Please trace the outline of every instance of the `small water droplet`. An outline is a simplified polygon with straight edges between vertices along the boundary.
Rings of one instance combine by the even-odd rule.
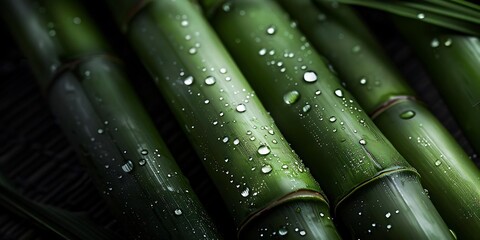
[[[269,154],[271,152],[270,148],[266,145],[260,145],[260,146],[257,151],[260,155],[264,156]]]
[[[367,83],[367,79],[365,78],[361,78],[360,80],[360,84],[363,85],[365,85]]]
[[[146,160],[144,159],[140,159],[139,161],[139,165],[142,166],[144,166],[146,164]]]
[[[387,219],[391,217],[391,213],[389,212],[388,213],[387,212],[385,216]]]
[[[248,187],[246,188],[241,192],[241,196],[244,197],[248,197],[249,196],[249,192],[250,190]]]
[[[175,209],[174,212],[174,214],[178,216],[182,215],[182,213],[183,213],[181,209]]]
[[[332,123],[336,121],[336,117],[332,116],[329,118],[329,121]]]
[[[364,139],[360,139],[359,142],[361,145],[366,145],[366,141]]]
[[[312,107],[308,104],[307,103],[304,107],[303,105],[302,111],[305,113],[309,112],[311,108]]]
[[[100,128],[100,129],[97,130],[98,135],[99,134],[103,134],[104,132],[104,130]]]
[[[197,53],[197,49],[195,47],[191,47],[188,51],[191,55],[193,55]]]
[[[288,231],[285,227],[283,227],[279,229],[278,233],[280,236],[284,236],[287,235]]]
[[[240,140],[238,138],[234,140],[233,143],[234,145],[238,145],[240,142]]]
[[[215,77],[211,76],[209,76],[204,80],[205,84],[210,86],[215,84],[216,82],[216,81]]]
[[[276,28],[273,26],[269,26],[266,31],[268,35],[272,35],[276,33]]]
[[[417,18],[420,19],[424,19],[425,18],[425,14],[421,13],[419,13],[418,15],[417,13]]]
[[[271,172],[273,168],[271,167],[273,166],[266,164],[268,165],[266,165],[261,168],[262,173],[263,173],[267,174]]]
[[[147,149],[143,149],[139,152],[143,155],[147,155],[148,154],[148,150]]]
[[[439,166],[443,163],[439,160],[438,160],[435,162],[435,166]]]
[[[80,19],[82,18],[76,17],[73,18],[73,23],[79,25],[77,24],[81,24],[82,20]]]
[[[306,71],[303,76],[304,81],[311,83],[317,81],[317,74],[313,71]]]
[[[415,112],[411,110],[407,110],[400,114],[400,117],[403,119],[409,119],[413,118],[416,114]]]
[[[223,74],[227,73],[227,72],[226,68],[222,68],[218,71]]]
[[[356,45],[352,48],[352,52],[355,53],[357,53],[361,51],[361,46],[357,45]]]
[[[260,56],[264,56],[267,52],[268,51],[264,48],[263,48],[259,50],[259,54]]]
[[[297,91],[293,90],[294,91],[287,92],[283,97],[284,102],[288,105],[290,105],[294,103],[299,99],[300,95],[301,94]]]
[[[321,95],[322,91],[321,93],[321,90],[316,90],[315,93],[315,95],[318,95],[316,96]]]
[[[194,80],[193,76],[188,76],[188,77],[184,79],[184,84],[188,86],[192,85],[194,81]]]
[[[227,143],[229,140],[230,139],[226,136],[221,140],[225,143]]]
[[[432,39],[432,40],[430,44],[432,48],[436,48],[439,47],[440,43],[438,39],[436,38]]]
[[[132,171],[133,169],[133,162],[129,160],[124,164],[122,165],[122,169],[124,172],[128,172],[127,173]]]
[[[444,46],[447,47],[451,46],[453,42],[451,38],[449,38],[444,42]]]
[[[336,89],[334,92],[334,93],[336,96],[341,98],[342,96],[343,98],[343,91],[340,89]]]
[[[189,22],[186,20],[182,20],[181,22],[181,26],[184,27],[185,27],[189,26]]]
[[[246,111],[246,106],[243,104],[238,104],[236,108],[236,111],[240,113],[242,113]]]
[[[302,230],[298,233],[302,236],[305,236],[306,235],[306,231]]]
[[[391,229],[392,228],[392,224],[391,226],[390,224],[386,226],[387,229]]]

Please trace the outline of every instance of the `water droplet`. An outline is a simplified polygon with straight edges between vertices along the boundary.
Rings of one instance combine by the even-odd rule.
[[[144,166],[146,164],[146,160],[144,159],[140,159],[139,161],[139,165],[142,166]]]
[[[273,166],[266,164],[268,165],[266,165],[261,168],[262,173],[265,173],[266,174],[271,172],[273,168],[271,167]]]
[[[437,38],[433,38],[435,39],[432,39],[431,44],[430,42],[431,47],[435,48],[438,47],[439,47],[440,43],[438,39]]]
[[[184,27],[185,27],[189,26],[189,22],[186,20],[182,20],[181,22],[181,26]]]
[[[425,14],[421,13],[419,13],[418,15],[417,13],[417,18],[420,19],[424,19],[425,18]]]
[[[390,218],[391,214],[389,211],[388,213],[386,213],[385,217],[388,218]]]
[[[246,111],[246,106],[243,104],[238,104],[236,108],[236,111],[240,113],[242,113]]]
[[[103,134],[104,132],[104,130],[100,128],[100,129],[97,130],[98,135],[99,134]]]
[[[147,155],[148,154],[148,150],[147,149],[143,149],[139,152],[143,155]]]
[[[250,190],[248,187],[246,188],[241,192],[241,196],[244,197],[248,197],[249,196],[249,192]]]
[[[209,101],[208,99],[204,101],[205,104],[209,104],[210,103],[210,99]]]
[[[391,229],[392,228],[392,224],[391,226],[390,224],[386,226],[387,229]]]
[[[48,32],[51,37],[54,37],[56,35],[56,31],[52,29],[53,30],[49,30],[49,32]]]
[[[196,54],[197,53],[197,49],[194,47],[191,48],[187,51],[192,55]]]
[[[306,235],[306,231],[302,230],[298,233],[302,236],[305,236]]]
[[[444,42],[444,46],[448,47],[452,45],[453,42],[451,38],[449,38]]]
[[[73,18],[73,23],[79,25],[77,24],[81,24],[82,20],[80,19],[82,18],[76,17]]]
[[[365,85],[367,83],[367,79],[365,78],[361,78],[360,80],[360,84],[363,85]]]
[[[304,81],[309,82],[309,83],[317,81],[317,74],[313,71],[306,71],[303,76]]]
[[[366,141],[364,139],[360,139],[359,142],[361,145],[366,145]]]
[[[411,110],[407,110],[400,114],[400,117],[403,119],[409,119],[413,118],[416,114],[415,112]]]
[[[283,166],[282,164],[282,169],[288,169],[288,165],[284,164]]]
[[[435,166],[439,166],[443,163],[439,160],[438,160],[435,162]]]
[[[341,98],[342,96],[343,98],[343,91],[340,89],[336,89],[334,92],[334,93],[336,96]]]
[[[232,3],[229,2],[225,3],[222,7],[223,11],[228,12],[231,10],[231,4]]]
[[[238,138],[234,140],[233,143],[234,145],[238,145],[240,142],[240,140]]]
[[[267,34],[271,35],[275,34],[276,30],[277,29],[273,26],[269,26],[266,31],[267,33]]]
[[[205,82],[204,80],[205,84],[210,86],[215,84],[216,82],[216,81],[215,77],[211,76],[208,76],[205,80]]]
[[[267,50],[264,48],[263,48],[259,50],[259,54],[260,56],[264,56],[266,54]]]
[[[181,209],[175,209],[174,212],[174,214],[178,216],[182,215],[182,213],[183,213]]]
[[[303,106],[302,110],[304,113],[308,113],[306,112],[310,111],[311,107],[309,104],[305,104],[307,105]]]
[[[301,94],[297,91],[293,90],[285,94],[283,97],[284,102],[288,105],[290,105],[294,103],[299,99],[300,95]]]
[[[133,169],[133,162],[129,160],[124,164],[122,165],[122,169],[124,172],[128,172],[127,173],[132,171]]]
[[[226,136],[221,140],[225,143],[227,143],[229,140],[230,139]]]
[[[194,78],[192,76],[188,76],[188,77],[184,79],[184,84],[188,86],[192,85],[194,81]]]
[[[261,155],[264,156],[269,154],[271,152],[270,148],[266,145],[262,145],[258,148],[257,152]]]
[[[361,46],[357,45],[356,45],[352,48],[352,52],[355,53],[357,53],[361,51]]]
[[[329,121],[332,123],[336,121],[336,117],[332,116],[329,118]]]
[[[283,227],[279,229],[278,233],[280,236],[284,236],[287,235],[288,231],[285,227]]]
[[[223,74],[227,73],[227,72],[226,68],[222,68],[218,71]]]
[[[321,93],[321,90],[317,90],[316,92],[315,90],[315,95],[318,95],[316,96],[321,95],[322,91]]]

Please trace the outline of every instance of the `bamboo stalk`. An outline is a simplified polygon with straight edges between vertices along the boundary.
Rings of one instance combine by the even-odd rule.
[[[329,207],[317,183],[285,140],[230,57],[217,38],[197,7],[187,0],[167,1],[124,1],[113,0],[107,1],[118,22],[170,105],[179,122],[185,126],[185,131],[225,201],[239,229],[238,235],[240,239],[253,239],[285,236],[288,240],[307,237],[314,239],[335,239],[339,238],[329,214]]]
[[[89,18],[78,2],[61,0],[37,1],[15,0],[1,2],[3,15],[24,52],[34,69],[40,84],[44,90],[53,111],[67,136],[75,145],[89,167],[90,172],[97,179],[97,185],[134,238],[139,239],[215,239],[220,238],[209,218],[157,132],[154,126],[130,86],[118,60],[109,54],[109,49]]]
[[[284,12],[272,1],[238,0],[230,1],[215,11],[209,9],[211,22],[239,66],[290,142],[322,185],[336,212],[336,218],[346,226],[352,238],[395,239],[452,239],[449,230],[424,192],[416,172],[393,147],[372,122],[356,101],[342,86],[323,59],[297,29],[295,24],[289,21]]]
[[[420,174],[422,183],[428,190],[430,198],[445,221],[461,240],[475,238],[475,233],[480,226],[480,174],[477,168],[451,135],[425,106],[415,99],[415,95],[362,22],[351,9],[344,5],[332,6],[331,2],[302,0],[297,1],[277,0],[292,16],[316,49],[327,57],[344,83],[360,104],[372,117],[375,123],[401,154]],[[419,33],[411,31],[412,36]]]

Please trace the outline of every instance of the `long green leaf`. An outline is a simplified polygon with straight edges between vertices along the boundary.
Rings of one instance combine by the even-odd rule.
[[[93,223],[85,217],[77,213],[68,212],[68,211],[38,203],[28,199],[17,192],[4,177],[0,174],[0,204],[8,210],[37,224],[42,227],[50,230],[59,236],[68,239],[80,239],[85,240],[89,239],[94,240],[123,239],[123,238],[106,229],[101,228]]]
[[[475,8],[470,8],[464,7],[458,3],[451,2],[454,7],[448,7],[451,5],[439,6],[435,3],[421,2],[399,1],[360,0],[335,0],[334,2],[361,6],[375,9],[391,13],[397,15],[414,19],[467,34],[480,35],[479,20],[480,11]],[[325,1],[323,0],[314,0],[317,1]],[[472,2],[472,6],[475,6]]]

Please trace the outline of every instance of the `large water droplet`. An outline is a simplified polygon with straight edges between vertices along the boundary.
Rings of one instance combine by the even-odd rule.
[[[302,236],[305,236],[306,235],[306,231],[302,230],[298,233]]]
[[[260,56],[264,56],[267,52],[268,51],[264,48],[263,48],[259,50],[259,54]]]
[[[249,196],[249,192],[250,190],[248,187],[246,188],[241,192],[241,196],[244,197],[248,197]]]
[[[391,213],[389,212],[388,213],[387,212],[385,216],[387,219],[391,217]]]
[[[332,123],[336,121],[336,117],[332,116],[329,118],[329,121]]]
[[[400,114],[400,117],[403,119],[409,119],[413,118],[416,114],[415,112],[411,110],[407,110]]]
[[[340,98],[344,96],[343,93],[344,92],[340,89],[336,89],[334,92],[334,93],[337,97],[341,97]]]
[[[189,26],[189,22],[186,20],[182,20],[181,22],[181,26],[184,27],[185,27]]]
[[[263,173],[267,174],[271,172],[273,168],[271,167],[273,166],[266,164],[268,165],[266,165],[261,168],[262,173]]]
[[[181,209],[175,209],[174,212],[174,214],[178,216],[182,215],[182,213],[183,213]]]
[[[287,92],[283,97],[284,102],[289,105],[293,104],[293,103],[297,102],[300,96],[300,93],[298,91],[292,90],[294,91]]]
[[[278,232],[280,236],[284,236],[287,235],[288,231],[285,227],[281,227],[283,228],[280,228]]]
[[[364,139],[360,139],[359,142],[361,145],[366,145],[366,141]]]
[[[129,160],[124,164],[122,165],[122,169],[124,172],[128,172],[127,173],[132,171],[133,169],[133,162]]]
[[[257,152],[261,155],[264,156],[269,154],[271,152],[270,148],[266,145],[262,145],[258,148]]]
[[[273,26],[269,26],[266,31],[268,35],[272,35],[276,33],[276,28]]]
[[[236,111],[240,113],[242,113],[246,111],[246,106],[243,104],[238,104],[236,108]]]
[[[211,76],[208,76],[205,80],[205,82],[204,80],[205,84],[210,86],[215,84],[216,82],[216,81],[215,77]]]
[[[184,79],[184,84],[188,86],[192,85],[194,80],[195,79],[191,76],[188,76],[188,77]]]
[[[197,49],[194,47],[192,47],[188,50],[189,54],[193,55],[197,53]]]
[[[309,82],[309,83],[317,81],[317,74],[313,71],[306,71],[303,76],[304,81]]]

